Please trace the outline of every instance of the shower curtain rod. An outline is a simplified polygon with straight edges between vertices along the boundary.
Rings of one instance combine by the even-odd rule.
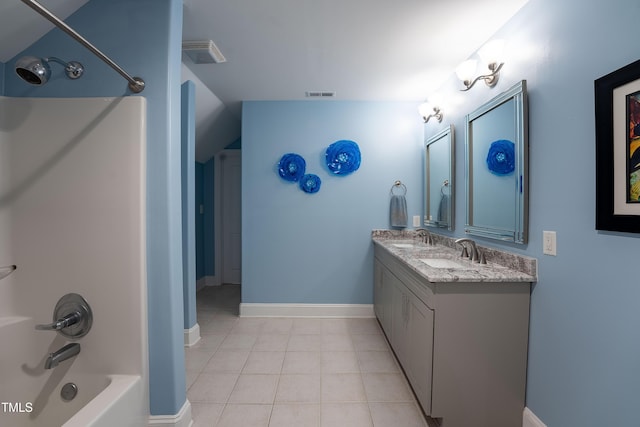
[[[132,77],[127,73],[117,64],[83,37],[65,23],[51,12],[35,0],[23,0],[21,1],[30,7],[59,28],[87,48],[117,72],[129,82],[128,88],[135,93],[139,93],[143,91],[145,87],[145,82],[139,77]]]

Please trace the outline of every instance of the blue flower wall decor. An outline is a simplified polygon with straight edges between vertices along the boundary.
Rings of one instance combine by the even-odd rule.
[[[337,175],[347,175],[355,171],[360,167],[361,159],[361,154],[358,145],[354,141],[346,140],[339,140],[329,146],[326,151],[326,164],[331,172]]]
[[[492,142],[488,152],[486,161],[488,169],[494,174],[501,176],[508,175],[514,172],[515,168],[515,144],[508,140],[497,140]]]
[[[288,181],[297,182],[305,173],[306,163],[303,157],[297,154],[293,153],[287,153],[281,157],[278,166],[278,170],[280,177]]]
[[[299,185],[301,190],[307,193],[316,193],[320,190],[321,182],[320,178],[314,174],[305,174],[300,180]]]

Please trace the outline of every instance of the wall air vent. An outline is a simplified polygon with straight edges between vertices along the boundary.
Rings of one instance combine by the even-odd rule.
[[[306,97],[313,98],[333,98],[337,95],[335,91],[307,91],[306,93]]]

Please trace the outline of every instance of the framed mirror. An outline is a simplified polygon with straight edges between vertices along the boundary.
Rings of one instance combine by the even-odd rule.
[[[443,228],[453,231],[454,205],[453,181],[454,173],[454,127],[451,125],[425,141],[425,206],[424,225]]]
[[[523,80],[507,91],[499,95],[466,116],[466,160],[465,171],[466,185],[466,223],[465,232],[474,235],[522,244],[527,243],[528,217],[528,117],[526,82]]]

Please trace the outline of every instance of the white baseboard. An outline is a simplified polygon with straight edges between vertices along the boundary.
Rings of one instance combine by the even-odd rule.
[[[523,414],[523,427],[546,427],[546,426],[530,409],[525,407]]]
[[[193,327],[184,330],[184,343],[185,347],[190,347],[196,344],[201,338],[199,325],[197,322]]]
[[[174,415],[150,415],[148,423],[148,427],[191,427],[193,424],[191,410],[191,405],[188,399],[186,399],[184,404],[178,413]]]
[[[371,318],[375,317],[372,304],[286,304],[252,303],[240,303],[240,317],[340,317],[363,318]]]

